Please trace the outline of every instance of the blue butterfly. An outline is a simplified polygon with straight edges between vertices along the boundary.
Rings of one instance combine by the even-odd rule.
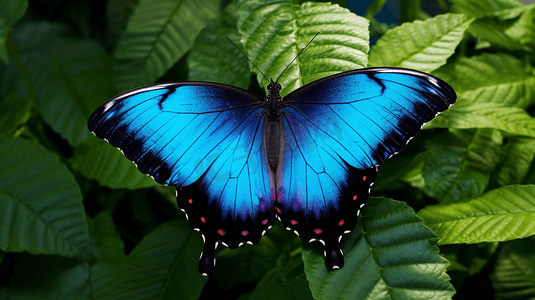
[[[279,94],[281,86],[272,80],[268,87],[269,94],[266,99],[239,88],[222,84],[205,82],[179,82],[154,84],[121,94],[101,105],[89,118],[88,127],[95,135],[121,150],[127,158],[134,162],[140,171],[152,177],[159,183],[177,187],[177,203],[185,213],[192,228],[201,232],[205,243],[199,266],[200,274],[211,275],[215,264],[215,250],[219,243],[234,249],[245,243],[255,245],[278,218],[287,229],[293,231],[305,242],[321,241],[327,265],[332,269],[342,268],[344,263],[340,244],[341,236],[355,228],[361,207],[367,202],[371,188],[377,177],[377,167],[404,148],[426,123],[456,102],[456,95],[453,89],[441,79],[417,71],[395,68],[371,68],[350,71],[327,77],[306,85],[281,98]]]

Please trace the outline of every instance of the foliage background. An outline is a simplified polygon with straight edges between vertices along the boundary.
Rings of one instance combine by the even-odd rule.
[[[400,24],[384,24],[374,18],[387,1],[376,0],[367,8],[366,19],[350,12],[345,1],[306,3],[302,1],[124,0],[88,1],[0,0],[0,299],[186,299],[224,297],[247,299],[326,299],[337,298],[410,299],[471,298],[524,299],[535,298],[535,185],[535,123],[533,106],[535,102],[534,48],[535,44],[535,7],[512,0],[458,0],[434,2],[442,13],[434,17],[423,12],[418,1],[399,1]],[[281,78],[285,93],[314,80],[341,71],[369,66],[398,66],[429,72],[451,83],[458,95],[458,103],[424,127],[408,148],[380,168],[379,178],[373,189],[374,198],[363,208],[358,228],[342,240],[347,265],[340,271],[327,272],[318,245],[302,245],[298,237],[275,225],[257,246],[218,250],[218,265],[212,278],[201,278],[196,269],[202,245],[200,234],[190,229],[175,201],[173,188],[159,186],[142,174],[114,148],[91,135],[86,128],[87,118],[98,105],[122,91],[158,81],[201,80],[229,83],[263,95],[267,83],[223,37],[229,35],[268,76],[276,77],[317,31],[323,32],[315,42]],[[378,42],[370,48],[370,37]]]

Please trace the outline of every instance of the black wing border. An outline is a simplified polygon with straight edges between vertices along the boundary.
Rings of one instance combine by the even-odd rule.
[[[283,106],[286,106],[292,103],[292,100],[299,96],[302,93],[320,84],[334,79],[351,75],[363,74],[366,75],[373,80],[380,83],[380,79],[375,78],[375,74],[384,73],[405,74],[421,78],[426,80],[442,91],[446,97],[450,106],[456,102],[457,96],[453,88],[443,80],[430,74],[415,70],[395,67],[377,67],[375,68],[365,68],[347,71],[322,78],[307,84],[287,94],[283,99]]]

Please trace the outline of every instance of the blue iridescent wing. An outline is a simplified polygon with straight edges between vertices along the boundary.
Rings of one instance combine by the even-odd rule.
[[[339,243],[342,235],[354,228],[361,206],[367,201],[370,188],[376,178],[376,167],[404,148],[410,139],[416,135],[424,124],[449,107],[457,100],[452,88],[442,80],[422,72],[392,68],[375,68],[351,71],[328,77],[309,84],[291,93],[283,99],[282,121],[284,126],[285,144],[284,155],[277,185],[278,199],[276,206],[277,213],[285,227],[296,232],[306,242],[318,240],[324,243],[327,263],[331,268],[340,268],[344,265]]]
[[[213,269],[215,249],[220,242],[234,249],[244,243],[255,244],[273,223],[273,200],[275,196],[273,177],[267,163],[263,144],[264,108],[260,107],[262,99],[244,90],[220,84],[200,82],[158,84],[134,90],[118,96],[101,105],[90,117],[88,127],[98,137],[106,140],[112,145],[120,149],[127,158],[134,162],[140,171],[151,176],[159,183],[177,187],[177,198],[179,206],[185,212],[192,227],[203,234],[205,245],[199,267],[200,272],[209,275]]]

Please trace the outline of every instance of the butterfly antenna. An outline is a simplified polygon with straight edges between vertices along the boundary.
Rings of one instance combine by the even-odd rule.
[[[241,49],[229,38],[226,35],[225,38],[231,42],[247,59],[264,77],[269,83],[270,81],[262,71],[255,65]]]
[[[312,42],[320,33],[319,31],[308,43],[296,56],[287,66],[282,72],[279,76],[275,82],[277,83],[280,78],[283,74],[297,58],[302,52],[304,52]]]

